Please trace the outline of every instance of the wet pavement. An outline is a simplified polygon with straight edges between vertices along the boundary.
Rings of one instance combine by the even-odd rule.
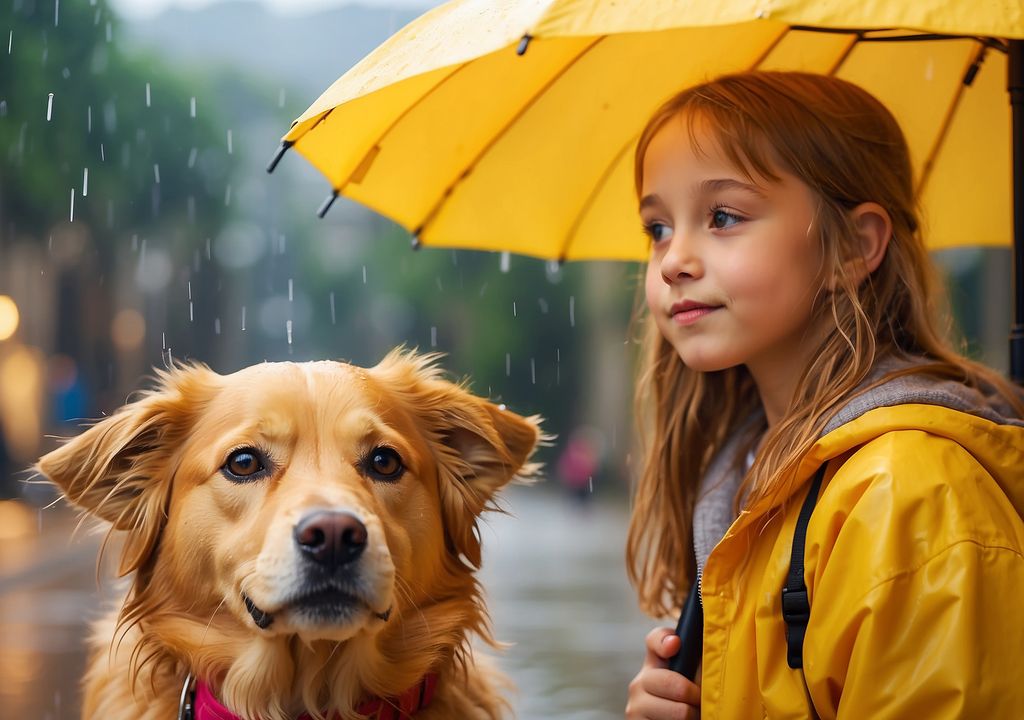
[[[512,645],[497,660],[520,688],[513,700],[517,719],[605,720],[622,717],[627,685],[640,663],[644,635],[655,624],[636,611],[634,596],[625,577],[623,558],[627,513],[623,503],[601,501],[579,505],[543,487],[515,488],[505,495],[510,516],[490,515],[483,531],[485,554],[484,580],[497,639]],[[79,717],[78,681],[84,666],[84,647],[88,621],[100,614],[111,593],[110,580],[97,587],[95,561],[102,538],[83,530],[75,533],[76,517],[59,506],[43,511],[0,501],[0,718],[71,720]]]

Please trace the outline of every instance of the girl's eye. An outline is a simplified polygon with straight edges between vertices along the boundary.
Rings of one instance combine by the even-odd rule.
[[[405,469],[402,459],[396,451],[388,447],[377,447],[369,454],[366,464],[367,473],[373,479],[383,481],[395,481],[403,474]]]
[[[266,464],[263,460],[260,452],[256,449],[247,447],[233,451],[228,457],[221,469],[228,479],[237,482],[243,482],[255,479],[266,471]]]
[[[660,222],[653,222],[648,224],[644,224],[644,231],[654,244],[670,238],[672,233],[670,227]]]
[[[742,217],[734,213],[728,211],[720,207],[711,209],[711,226],[715,229],[724,229],[735,225],[743,221]]]

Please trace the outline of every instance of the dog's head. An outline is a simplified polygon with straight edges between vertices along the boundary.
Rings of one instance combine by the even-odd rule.
[[[429,358],[396,351],[374,368],[366,370],[338,362],[266,363],[224,377],[198,365],[162,372],[158,387],[42,458],[37,466],[76,505],[125,532],[120,571],[135,575],[120,621],[141,627],[144,638],[168,650],[178,660],[224,676],[241,654],[256,663],[274,644],[287,650],[292,666],[300,663],[293,637],[312,652],[318,642],[328,641],[334,656],[340,643],[372,648],[382,663],[392,663],[419,640],[423,664],[447,652],[458,653],[464,630],[487,630],[473,571],[481,564],[477,519],[503,484],[533,469],[527,461],[538,439],[538,423],[494,405],[443,379]],[[429,608],[447,603],[450,611],[430,629]],[[410,679],[425,668],[409,668]]]

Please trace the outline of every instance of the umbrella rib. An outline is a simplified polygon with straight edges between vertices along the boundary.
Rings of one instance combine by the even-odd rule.
[[[383,132],[377,138],[341,184],[336,188],[335,192],[340,193],[352,182],[354,177],[359,174],[361,180],[367,173],[371,164],[380,151],[380,146],[383,141],[399,122],[442,86],[468,66],[469,62],[464,62],[447,74],[395,117]]]
[[[575,238],[581,224],[614,170],[617,166],[620,159],[638,137],[635,135],[630,138],[614,156],[611,162],[607,165],[600,178],[591,191],[581,207],[568,231],[565,235],[565,239],[559,250],[557,262],[564,262],[570,246]]]
[[[915,197],[920,197],[929,180],[940,149],[951,127],[953,118],[967,88],[973,81],[974,76],[984,58],[987,48],[982,42],[968,62],[964,72],[963,79],[958,85],[954,97],[948,106],[937,136],[922,167],[922,173],[915,191]]]
[[[419,238],[426,229],[429,224],[433,222],[441,207],[454,190],[457,185],[468,176],[495,144],[500,141],[516,122],[559,80],[584,56],[608,36],[604,35],[597,37],[579,52],[571,61],[567,63],[541,87],[519,109],[505,124],[499,132],[495,133],[460,174],[445,190],[424,217],[413,233],[414,237]]]

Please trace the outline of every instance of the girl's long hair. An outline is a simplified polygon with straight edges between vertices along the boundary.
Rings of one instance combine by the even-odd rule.
[[[643,159],[653,136],[672,118],[691,123],[699,117],[737,168],[759,182],[778,180],[778,169],[794,175],[811,189],[817,201],[815,228],[821,249],[823,290],[815,307],[815,321],[829,328],[801,376],[786,415],[765,434],[757,462],[745,476],[737,496],[748,505],[767,496],[782,498],[789,492],[800,460],[815,442],[827,422],[882,359],[914,359],[912,364],[886,377],[920,371],[1003,395],[1020,414],[1024,408],[1012,385],[995,372],[958,354],[950,340],[949,314],[942,301],[934,269],[921,238],[909,152],[903,134],[891,113],[865,90],[835,77],[795,72],[752,72],[726,76],[685,90],[665,103],[652,117],[638,140],[635,162],[636,190],[641,192]],[[634,406],[645,460],[636,487],[627,544],[627,567],[644,611],[660,617],[681,606],[696,570],[692,542],[692,518],[699,480],[725,439],[744,426],[749,432],[743,449],[751,448],[766,424],[751,428],[747,422],[761,406],[750,372],[743,365],[715,372],[689,370],[649,318]],[[859,242],[848,211],[867,201],[878,203],[891,215],[892,235],[882,264],[861,283],[849,269],[849,261],[859,256]]]

